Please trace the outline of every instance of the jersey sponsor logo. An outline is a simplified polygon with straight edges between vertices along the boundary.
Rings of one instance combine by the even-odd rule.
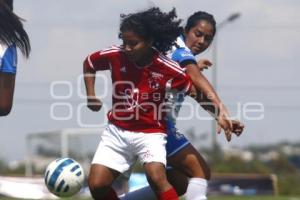
[[[151,76],[154,78],[159,78],[160,79],[164,77],[163,75],[157,72],[151,72]]]
[[[151,89],[155,89],[155,90],[159,89],[160,85],[158,81],[154,79],[150,79],[148,80],[149,86]]]
[[[182,52],[181,55],[183,57],[187,57],[192,56],[190,52]]]
[[[148,81],[149,85],[149,86],[151,89],[155,89],[155,90],[159,89],[160,85],[159,83],[160,81],[164,76],[162,74],[155,72],[151,72],[151,79],[150,77]]]
[[[175,137],[177,140],[181,140],[179,139],[185,138],[183,134],[178,131],[180,130],[176,129],[175,133]]]

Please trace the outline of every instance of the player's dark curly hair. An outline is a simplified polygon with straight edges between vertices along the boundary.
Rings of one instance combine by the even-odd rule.
[[[9,46],[13,44],[15,44],[21,51],[24,56],[28,57],[31,49],[30,45],[30,41],[28,36],[26,32],[23,27],[22,20],[22,19],[15,14],[13,13],[12,8],[13,0],[0,0],[0,41],[6,45]]]
[[[186,33],[187,32],[197,24],[200,20],[204,20],[208,22],[212,25],[214,30],[213,31],[213,36],[215,35],[216,31],[216,22],[213,16],[213,15],[210,14],[206,12],[202,11],[197,11],[199,12],[196,12],[188,18],[187,23],[184,29],[185,29]]]
[[[173,8],[170,12],[166,13],[162,12],[158,7],[154,7],[145,11],[129,14],[128,15],[122,14],[121,17],[120,32],[119,37],[121,38],[123,32],[128,31],[132,31],[140,36],[146,40],[153,39],[153,46],[158,50],[163,53],[164,53],[171,49],[171,47],[174,43],[175,39],[178,37],[181,32],[180,24],[181,20],[177,19],[175,8]]]

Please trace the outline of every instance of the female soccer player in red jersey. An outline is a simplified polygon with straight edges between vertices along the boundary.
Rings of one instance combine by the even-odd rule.
[[[108,114],[109,123],[101,136],[101,140],[93,159],[88,181],[90,190],[94,199],[111,200],[118,199],[115,192],[111,187],[112,182],[121,174],[129,176],[132,165],[138,158],[144,167],[148,180],[158,199],[163,200],[174,200],[178,199],[176,192],[167,180],[165,171],[166,159],[166,152],[165,148],[167,125],[165,119],[165,99],[167,92],[171,90],[180,93],[187,93],[190,89],[191,83],[189,78],[178,64],[162,54],[171,49],[171,46],[180,32],[180,20],[176,20],[175,9],[168,13],[161,12],[159,8],[152,8],[145,11],[121,16],[120,37],[123,42],[123,46],[114,46],[108,49],[93,53],[84,60],[84,71],[88,105],[91,110],[98,111],[101,107],[101,101],[96,96],[94,87],[96,71],[110,70],[113,84],[113,105],[111,110]]]
[[[190,16],[182,34],[177,38],[176,43],[171,50],[170,57],[181,65],[181,67],[186,68],[186,72],[191,78],[195,87],[203,93],[199,95],[198,101],[200,102],[208,100],[213,103],[209,106],[202,106],[207,110],[213,113],[216,113],[215,117],[220,125],[225,129],[226,135],[228,140],[232,139],[230,129],[226,130],[226,126],[231,126],[226,119],[221,119],[229,116],[228,112],[210,86],[207,82],[206,78],[198,71],[211,64],[209,61],[205,60],[196,61],[195,55],[200,54],[208,48],[212,41],[216,31],[216,23],[212,15],[199,11]],[[186,200],[203,200],[207,199],[206,196],[207,182],[210,178],[210,170],[208,165],[200,154],[191,144],[183,134],[179,133],[175,126],[175,119],[168,119],[167,154],[168,158],[167,159],[168,165],[172,167],[167,170],[168,180],[174,187],[179,195],[186,193]],[[137,200],[142,198],[145,200],[151,200],[156,199],[149,187],[145,187],[122,196],[121,200]],[[232,130],[236,135],[240,135],[243,131],[244,125],[238,121],[230,121],[232,124]],[[209,100],[206,98],[209,94],[214,96],[214,98]],[[181,102],[176,101],[177,105]],[[185,178],[187,177],[191,178],[188,180]],[[176,112],[180,112],[178,108]],[[178,101],[184,101],[182,99]],[[204,105],[209,105],[205,103]]]
[[[16,68],[17,62],[17,53],[16,46],[20,49],[24,56],[28,57],[30,52],[30,42],[27,34],[23,27],[21,20],[18,16],[13,13],[13,0],[0,0],[0,116],[5,116],[9,114],[11,110],[13,102],[14,89],[15,85]]]

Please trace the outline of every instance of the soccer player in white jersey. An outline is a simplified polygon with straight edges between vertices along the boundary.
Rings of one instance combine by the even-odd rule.
[[[27,34],[23,27],[22,23],[19,17],[13,13],[13,0],[0,0],[0,116],[5,116],[9,114],[11,110],[13,103],[13,98],[14,92],[16,71],[17,61],[17,47],[20,49],[24,56],[28,57],[30,52],[30,42]]]
[[[197,100],[198,102],[207,101],[213,103],[209,107],[207,103],[203,104],[204,109],[216,114],[214,116],[217,120],[220,126],[224,128],[228,141],[231,139],[231,131],[225,127],[232,126],[231,130],[238,136],[243,132],[244,125],[238,121],[232,120],[228,121],[228,113],[226,109],[222,104],[217,95],[212,88],[203,75],[198,72],[212,64],[207,60],[196,61],[195,56],[206,50],[212,41],[216,31],[216,23],[212,15],[199,11],[190,16],[185,27],[182,35],[177,38],[176,43],[173,47],[169,56],[183,67],[191,78],[194,85],[200,93]],[[179,133],[175,126],[175,119],[169,118],[167,122],[168,126],[167,148],[168,164],[171,168],[167,170],[168,180],[174,187],[179,195],[186,193],[186,200],[206,200],[207,180],[210,180],[210,170],[208,165],[200,154],[185,137],[183,134]],[[145,187],[122,196],[122,200],[137,200],[143,198],[143,200],[153,200],[155,197],[149,187]],[[176,101],[177,107],[183,99],[181,98]],[[213,95],[214,99],[208,99],[208,95]],[[175,113],[175,118],[179,111],[178,106]],[[190,178],[188,182],[183,175]]]
[[[144,167],[149,182],[159,200],[179,200],[176,192],[167,180],[165,171],[166,159],[166,152],[165,148],[167,127],[166,121],[165,102],[167,91],[172,90],[182,93],[189,92],[191,85],[190,79],[178,64],[162,54],[171,49],[173,42],[180,33],[180,20],[176,19],[175,9],[168,13],[161,12],[159,8],[152,8],[145,11],[121,16],[120,35],[124,45],[114,47],[93,53],[84,60],[84,70],[88,107],[94,111],[99,111],[101,107],[101,101],[96,98],[96,93],[94,88],[96,71],[110,70],[113,84],[113,106],[107,116],[109,121],[105,131],[101,135],[101,140],[94,156],[91,167],[88,181],[90,190],[94,199],[109,200],[115,200],[119,198],[111,187],[112,182],[121,174],[129,176],[133,164],[138,158]]]

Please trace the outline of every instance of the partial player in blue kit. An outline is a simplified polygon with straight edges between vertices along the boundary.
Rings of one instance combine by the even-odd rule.
[[[7,73],[16,74],[17,58],[17,52],[16,47],[14,44],[10,46],[5,46],[7,45],[0,44],[0,64],[1,68],[0,69],[2,73]]]
[[[17,62],[17,48],[19,48],[24,56],[28,58],[30,51],[30,43],[29,38],[26,32],[23,27],[21,19],[17,15],[13,13],[13,0],[0,0],[0,63],[0,116],[5,116],[9,114],[11,110],[13,102],[13,98],[15,85],[15,81]]]
[[[169,55],[170,58],[180,64],[180,66],[186,69],[186,73],[190,76],[197,92],[197,102],[207,102],[201,106],[210,113],[214,113],[213,117],[217,119],[218,125],[225,131],[226,139],[230,142],[232,133],[239,135],[243,132],[244,125],[238,121],[230,120],[227,110],[219,98],[210,84],[200,71],[212,65],[208,60],[196,60],[195,56],[203,52],[208,48],[212,41],[216,31],[216,23],[212,15],[199,11],[190,16],[184,29],[182,35],[178,37]],[[180,133],[176,128],[176,117],[180,109],[180,105],[185,99],[181,96],[173,99],[173,113],[167,120],[168,128],[167,147],[167,154],[168,168],[167,173],[169,182],[173,185],[179,195],[186,193],[186,200],[206,200],[207,181],[210,179],[210,170],[208,165],[204,159],[196,149],[191,144],[184,135]],[[124,195],[121,200],[136,200],[138,199],[149,200],[155,199],[148,186]],[[215,98],[207,98],[212,95]],[[209,101],[211,105],[207,106]]]
[[[181,105],[184,100],[184,96],[177,96],[177,98],[173,100],[173,112],[172,110],[174,116],[170,115],[167,121],[169,134],[168,133],[166,148],[167,152],[167,156],[170,157],[188,145],[190,145],[190,143],[186,137],[181,133],[179,131],[176,127],[176,117],[178,116],[181,106]],[[168,56],[169,57],[180,64],[180,66],[184,67],[189,64],[193,64],[197,65],[197,62],[195,57],[190,49],[185,45],[184,40],[184,36],[180,35],[177,39],[171,51]]]

